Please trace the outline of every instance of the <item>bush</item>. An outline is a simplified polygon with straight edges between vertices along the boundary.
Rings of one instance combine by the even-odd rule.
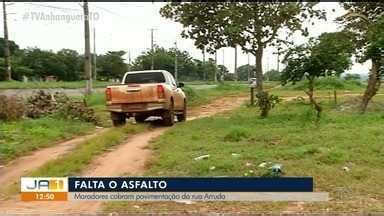
[[[351,74],[349,73],[345,75],[344,78],[346,80],[357,80],[357,81],[361,80],[361,78],[360,74]]]
[[[256,98],[257,98],[256,104],[260,109],[261,113],[260,116],[263,117],[267,117],[269,112],[274,106],[280,102],[281,102],[281,100],[278,96],[274,95],[269,95],[268,92],[260,92],[256,94]]]
[[[250,136],[248,132],[248,131],[243,128],[239,127],[233,127],[224,137],[224,141],[237,142],[243,139],[244,138],[248,138]]]
[[[5,120],[16,120],[21,118],[24,114],[25,110],[25,106],[21,99],[15,96],[12,96],[8,97],[4,95],[0,95],[0,105],[1,103],[0,110],[0,119]]]
[[[197,92],[190,87],[186,86],[182,88],[184,89],[183,90],[186,95],[186,97],[189,101],[193,101],[199,98],[199,95],[196,93]]]

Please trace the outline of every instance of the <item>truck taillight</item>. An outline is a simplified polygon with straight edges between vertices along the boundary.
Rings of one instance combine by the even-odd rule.
[[[165,98],[165,90],[163,85],[157,85],[157,90],[158,98]]]
[[[111,88],[106,88],[105,92],[106,96],[106,100],[109,101],[111,100],[112,96]]]

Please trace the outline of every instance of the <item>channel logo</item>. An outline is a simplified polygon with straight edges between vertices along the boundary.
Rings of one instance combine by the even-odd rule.
[[[26,201],[66,201],[68,192],[68,179],[64,177],[22,177],[20,187],[21,185],[21,200]]]
[[[68,182],[67,178],[61,177],[22,177],[21,180],[21,192],[67,192],[68,190]]]

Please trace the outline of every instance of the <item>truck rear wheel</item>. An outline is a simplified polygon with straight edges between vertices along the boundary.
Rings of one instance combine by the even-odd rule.
[[[186,121],[187,114],[186,101],[184,101],[184,108],[182,113],[181,114],[177,114],[176,116],[179,123],[180,122]]]
[[[170,104],[169,110],[164,111],[162,115],[163,123],[166,126],[172,126],[174,123],[174,117],[175,119],[174,110],[174,104],[172,100],[171,102],[171,106]]]
[[[113,126],[117,127],[118,126],[124,125],[126,122],[126,114],[124,113],[111,112],[111,118],[113,125]]]

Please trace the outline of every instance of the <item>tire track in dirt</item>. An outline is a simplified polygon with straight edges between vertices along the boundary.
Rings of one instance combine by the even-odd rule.
[[[93,160],[89,166],[80,174],[83,176],[118,176],[127,174],[132,175],[141,175],[145,170],[145,164],[151,156],[151,151],[148,147],[151,140],[159,136],[170,128],[160,127],[152,130],[134,135],[127,139],[124,143],[119,145],[110,151],[105,153]],[[94,213],[99,212],[102,202],[87,201],[77,202],[23,202],[19,200],[19,195],[8,200],[5,200],[0,203],[0,213],[6,213],[10,214],[15,213],[41,214],[50,213]],[[225,97],[217,99],[208,104],[188,110],[189,120],[206,117],[222,112],[228,111],[238,107],[248,98],[245,96],[235,96],[231,97]]]

